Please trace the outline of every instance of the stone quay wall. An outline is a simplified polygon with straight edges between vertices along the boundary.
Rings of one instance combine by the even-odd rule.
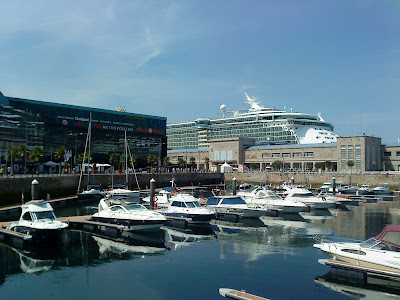
[[[39,197],[45,200],[49,193],[51,198],[74,195],[76,195],[79,182],[79,174],[63,175],[55,174],[51,176],[47,175],[35,175],[31,176],[5,177],[0,178],[0,206],[16,203],[20,202],[23,192],[25,201],[31,200],[31,183],[35,178],[39,183]],[[142,190],[150,187],[149,181],[153,178],[156,180],[156,188],[171,186],[171,181],[173,177],[177,186],[194,186],[212,184],[218,184],[224,181],[224,175],[217,173],[163,173],[161,174],[138,174],[137,179]],[[125,183],[126,179],[125,174],[114,174],[112,179],[110,174],[96,174],[90,176],[90,183],[100,185],[105,189],[113,182],[115,184]],[[128,179],[130,189],[137,189],[136,179],[134,174],[129,174]],[[87,184],[87,176],[83,176],[81,184],[81,191]]]

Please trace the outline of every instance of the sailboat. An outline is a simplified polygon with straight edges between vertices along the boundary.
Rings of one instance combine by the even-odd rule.
[[[84,158],[81,165],[81,172],[78,186],[77,195],[79,200],[99,200],[104,197],[104,193],[99,189],[97,185],[90,184],[90,173],[91,168],[90,159],[91,132],[91,112],[90,114],[89,123],[87,136],[85,145]],[[87,169],[88,173],[87,174],[88,178],[87,183],[86,190],[80,192],[80,188],[84,171],[84,160],[86,157],[86,153],[88,153],[87,164]],[[87,151],[87,147],[88,148],[88,152]]]
[[[130,155],[131,154],[129,148],[127,140],[127,135],[125,130],[125,168],[126,182],[122,184],[114,185],[113,180],[110,189],[105,192],[106,197],[115,197],[117,196],[126,198],[124,202],[131,203],[139,203],[140,201],[140,190],[130,190],[128,187],[128,151]],[[137,178],[136,179],[137,184],[139,188],[139,186]],[[135,170],[134,172],[135,176],[136,176]],[[134,171],[134,167],[133,165],[133,169]]]

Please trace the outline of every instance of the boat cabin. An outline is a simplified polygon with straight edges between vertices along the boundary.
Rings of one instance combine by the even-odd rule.
[[[32,200],[22,205],[22,211],[20,219],[22,222],[22,220],[26,221],[33,222],[44,220],[56,220],[56,217],[50,204],[47,203],[43,200]]]

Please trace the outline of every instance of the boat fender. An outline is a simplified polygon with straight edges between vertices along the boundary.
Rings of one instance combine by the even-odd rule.
[[[225,192],[224,191],[220,191],[220,195],[223,196],[224,196]]]

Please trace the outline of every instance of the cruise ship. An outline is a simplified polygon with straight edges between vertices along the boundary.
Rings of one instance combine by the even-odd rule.
[[[221,105],[220,108],[222,114],[222,118],[213,119],[207,118],[199,118],[194,121],[173,123],[167,124],[167,130],[168,148],[173,150],[186,149],[209,149],[208,141],[214,139],[237,137],[249,137],[254,138],[257,142],[303,144],[330,143],[336,142],[338,135],[333,132],[333,125],[322,118],[320,112],[316,116],[309,114],[263,107],[256,97],[250,97],[245,92],[246,102],[250,107],[248,110],[227,111],[226,105]]]

